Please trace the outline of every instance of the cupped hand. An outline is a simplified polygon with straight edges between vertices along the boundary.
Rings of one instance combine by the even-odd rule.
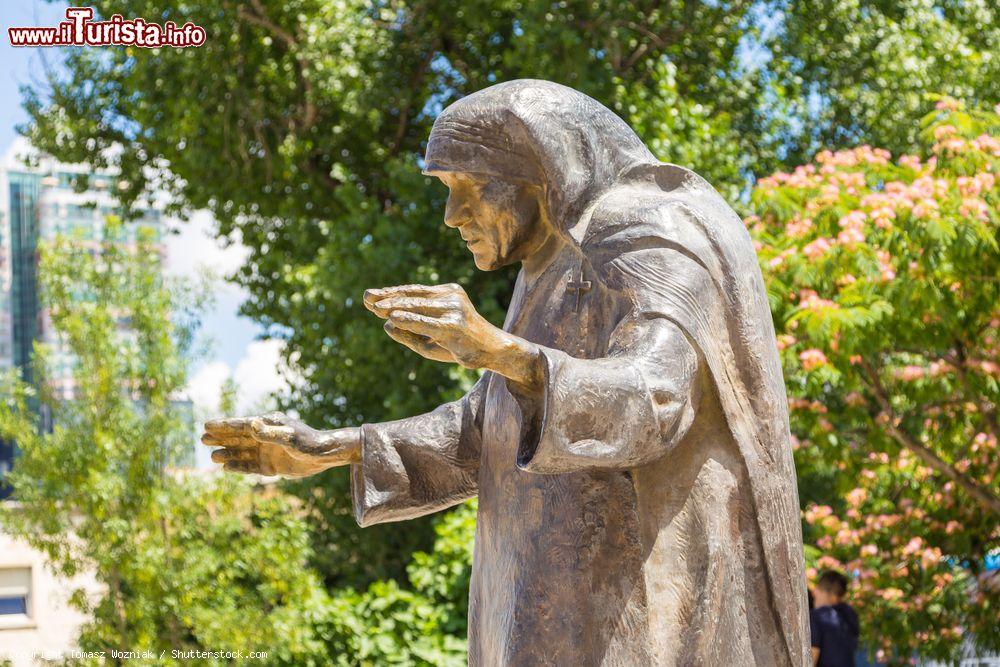
[[[387,320],[383,328],[390,337],[425,357],[433,360],[456,363],[469,368],[484,368],[507,344],[507,334],[493,325],[478,313],[462,287],[453,283],[440,285],[409,285],[365,290],[364,305],[376,315]]]
[[[226,471],[295,477],[312,475],[334,466],[358,462],[360,458],[360,437],[358,428],[348,428],[329,431],[319,431],[278,411],[263,415],[220,419],[206,422],[202,442],[209,447],[222,447],[212,453],[212,461],[223,464]]]

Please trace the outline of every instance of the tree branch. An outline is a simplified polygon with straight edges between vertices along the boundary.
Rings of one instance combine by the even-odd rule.
[[[250,0],[253,11],[248,10],[245,5],[240,5],[237,10],[237,14],[246,21],[264,28],[280,40],[285,43],[297,64],[298,77],[303,89],[303,98],[301,113],[300,130],[310,130],[316,122],[317,111],[313,100],[313,86],[307,75],[309,64],[299,53],[299,43],[294,35],[272,21],[267,16],[266,9],[261,5],[260,0]]]
[[[869,386],[881,409],[889,418],[886,430],[901,446],[909,450],[930,467],[947,477],[964,490],[984,508],[1000,516],[1000,500],[987,489],[978,484],[975,480],[957,470],[902,428],[901,421],[891,404],[888,393],[881,381],[876,370],[866,360],[862,359],[861,366],[868,381]]]

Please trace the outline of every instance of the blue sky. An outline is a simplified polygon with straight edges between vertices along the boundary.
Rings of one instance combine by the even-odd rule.
[[[238,288],[218,280],[214,287],[215,304],[203,319],[201,335],[212,340],[212,349],[208,357],[197,362],[192,373],[190,392],[203,418],[214,417],[218,388],[226,376],[233,375],[241,388],[239,404],[241,411],[256,412],[267,393],[282,387],[276,373],[280,347],[276,342],[255,341],[260,329],[253,321],[237,315],[237,310],[247,294]],[[28,120],[20,101],[19,85],[42,81],[45,66],[59,68],[60,56],[58,49],[14,48],[10,46],[6,28],[13,26],[52,26],[63,20],[65,4],[55,4],[34,0],[1,0],[0,10],[0,154],[6,152],[17,135],[15,128]],[[238,247],[223,250],[213,237],[214,221],[207,213],[199,213],[188,223],[171,223],[180,233],[171,237],[168,243],[169,270],[172,274],[194,276],[209,267],[222,273],[236,269],[244,259],[245,249]]]

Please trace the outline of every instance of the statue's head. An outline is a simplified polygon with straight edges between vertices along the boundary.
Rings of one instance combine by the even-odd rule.
[[[445,224],[458,230],[473,256],[478,269],[490,271],[523,260],[542,244],[551,232],[545,214],[545,205],[542,187],[522,181],[508,180],[491,175],[453,171],[435,173],[450,190],[444,218]]]
[[[424,173],[439,177],[450,189],[445,223],[460,230],[481,269],[492,270],[527,258],[554,231],[572,242],[572,229],[588,205],[614,184],[626,169],[640,163],[658,163],[634,132],[609,109],[578,91],[548,81],[520,80],[495,85],[455,101],[438,116],[430,133],[424,163]]]

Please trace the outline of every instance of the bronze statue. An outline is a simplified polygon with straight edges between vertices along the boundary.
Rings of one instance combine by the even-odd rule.
[[[350,463],[355,516],[361,526],[425,515],[478,495],[479,505],[469,612],[470,665],[808,665],[807,610],[799,510],[783,380],[764,286],[750,239],[740,219],[707,182],[688,169],[657,161],[631,129],[607,108],[577,91],[546,81],[520,80],[492,86],[452,104],[436,119],[428,143],[424,172],[439,177],[450,189],[444,224],[457,228],[483,271],[520,261],[521,268],[503,330],[483,319],[459,285],[407,285],[366,291],[365,306],[385,321],[387,335],[427,358],[486,371],[466,397],[414,418],[322,432],[279,414],[208,422],[204,439],[227,470],[296,476]]]

